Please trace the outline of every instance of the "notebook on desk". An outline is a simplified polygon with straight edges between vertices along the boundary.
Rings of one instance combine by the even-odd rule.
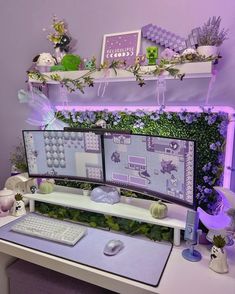
[[[11,231],[12,226],[20,220],[18,219],[0,228],[0,239],[15,243],[38,251],[46,253],[84,265],[101,270],[142,283],[152,286],[158,286],[171,252],[172,247],[172,243],[154,242],[149,240],[145,240],[129,236],[101,230],[93,228],[88,228],[86,236],[80,240],[76,245],[72,247],[42,239],[21,234]],[[110,239],[119,239],[124,243],[125,247],[117,255],[111,256],[104,255],[103,252],[105,245]]]

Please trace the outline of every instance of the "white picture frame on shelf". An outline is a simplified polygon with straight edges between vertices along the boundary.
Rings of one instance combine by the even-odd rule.
[[[109,65],[114,60],[125,61],[126,66],[134,65],[136,57],[139,53],[140,52],[141,34],[141,30],[136,30],[134,31],[130,31],[118,33],[106,34],[103,36],[103,40],[101,60],[101,64],[105,63],[106,61]]]

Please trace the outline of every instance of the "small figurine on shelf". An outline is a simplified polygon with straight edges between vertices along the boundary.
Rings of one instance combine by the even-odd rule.
[[[96,58],[94,57],[91,58],[93,59],[89,59],[85,60],[87,59],[84,60],[85,68],[85,69],[90,70],[95,69],[96,67]]]
[[[209,264],[209,268],[218,273],[226,273],[228,272],[227,255],[225,250],[224,247],[226,245],[226,241],[225,240],[221,235],[218,235],[213,237],[213,246],[211,250],[211,259]]]
[[[146,50],[146,57],[148,60],[148,65],[156,65],[156,61],[158,57],[158,47],[150,46],[152,47],[147,47]]]
[[[70,45],[72,38],[68,35],[68,31],[67,29],[64,21],[59,21],[55,15],[53,18],[53,22],[52,26],[55,31],[55,32],[48,35],[48,39],[54,44],[55,53],[55,57],[56,57],[58,63],[60,63],[62,59],[70,50]]]
[[[192,48],[188,48],[184,50],[181,55],[185,60],[186,61],[194,61],[198,56],[198,54],[196,50]]]
[[[56,66],[51,67],[51,71],[75,71],[79,69],[79,67],[81,60],[80,56],[72,54],[66,54],[62,59],[59,65],[54,65]]]
[[[25,205],[25,203],[24,203],[22,194],[18,193],[15,195],[15,199],[12,210],[12,215],[17,217],[26,214]]]
[[[146,60],[146,56],[147,55],[144,54],[136,56],[135,60],[135,64],[144,65]]]
[[[51,67],[55,65],[56,61],[54,57],[49,53],[46,53],[44,52],[38,55],[33,58],[33,62],[37,63],[36,64],[36,69],[40,71],[38,72],[50,72]]]

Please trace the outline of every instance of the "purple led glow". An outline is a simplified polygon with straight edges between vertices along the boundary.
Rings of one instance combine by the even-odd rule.
[[[235,112],[234,108],[227,106],[209,106],[204,109],[210,109],[212,113],[216,113],[223,112],[229,114],[230,119],[227,127],[226,144],[225,156],[224,167],[225,165],[224,172],[223,183],[223,187],[230,188],[231,178],[231,169],[227,168],[232,166],[233,152],[234,137],[235,125]],[[86,111],[100,111],[104,110],[112,112],[124,111],[128,112],[133,112],[141,109],[143,111],[157,111],[162,107],[150,106],[106,106],[108,105],[100,106],[93,105],[83,106],[79,105],[65,106],[60,106],[56,106],[56,111],[72,111],[72,110],[81,112]],[[187,109],[187,112],[195,112],[199,113],[204,111],[200,106],[165,106],[164,111],[167,112],[174,112],[178,113],[182,112],[182,109]]]

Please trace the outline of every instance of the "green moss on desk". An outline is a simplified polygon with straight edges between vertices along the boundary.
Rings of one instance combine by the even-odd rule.
[[[57,205],[49,204],[40,202],[36,202],[36,211],[54,218],[71,220],[77,222],[88,224],[90,226],[95,228],[99,228],[116,231],[120,231],[130,235],[143,235],[152,240],[156,241],[162,241],[160,240],[169,241],[173,241],[173,230],[170,228],[149,224],[127,219],[91,212],[70,208]]]

